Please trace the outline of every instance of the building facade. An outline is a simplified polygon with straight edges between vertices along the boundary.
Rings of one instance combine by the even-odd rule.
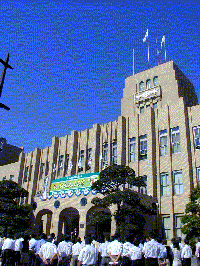
[[[94,196],[91,192],[85,196],[83,194],[70,196],[65,194],[51,195],[52,183],[65,177],[88,174],[98,173],[107,166],[114,164],[127,165],[134,169],[136,176],[141,176],[148,186],[139,189],[131,187],[138,192],[142,199],[150,204],[156,202],[158,210],[157,217],[149,218],[145,230],[147,231],[162,225],[167,239],[177,236],[181,236],[181,218],[184,214],[185,206],[188,202],[190,193],[200,180],[200,107],[194,87],[173,61],[170,61],[129,77],[125,81],[125,85],[121,102],[121,114],[117,120],[102,125],[94,124],[92,128],[80,132],[74,131],[63,137],[53,137],[51,146],[44,149],[36,149],[29,153],[22,153],[18,162],[0,167],[1,177],[9,177],[11,171],[15,168],[14,180],[29,191],[29,197],[25,200],[29,203],[36,202],[34,227],[37,232],[42,231],[49,233],[53,232],[58,235],[78,227],[81,238],[90,227],[88,221],[89,213],[94,210],[91,200]],[[114,234],[116,224],[112,221],[110,231]],[[114,206],[108,211],[115,212]],[[162,219],[158,223],[158,216]],[[45,198],[40,196],[46,193]]]

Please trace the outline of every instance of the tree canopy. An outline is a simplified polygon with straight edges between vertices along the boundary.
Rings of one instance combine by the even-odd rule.
[[[152,209],[148,207],[141,203],[140,198],[138,193],[126,187],[134,186],[139,187],[144,187],[147,185],[143,182],[142,177],[136,177],[134,170],[127,166],[117,165],[113,165],[108,167],[100,172],[99,179],[93,184],[91,188],[104,196],[103,198],[95,197],[91,202],[96,206],[107,208],[113,205],[117,206],[114,216],[117,227],[117,233],[122,234],[122,230],[125,235],[135,234],[138,233],[143,229],[145,222],[143,215],[143,213],[152,212]],[[105,218],[108,219],[107,215],[103,217],[102,212],[99,218],[97,213],[95,216],[90,218],[95,222],[99,221],[103,222]]]
[[[17,232],[22,232],[26,231],[29,227],[31,221],[32,209],[30,205],[26,204],[19,205],[18,203],[20,198],[23,197],[27,197],[28,193],[25,189],[21,188],[18,184],[12,181],[8,180],[2,180],[4,181],[0,181],[0,230],[1,232],[6,234],[8,231],[12,231],[13,235]]]
[[[200,187],[198,186],[195,188],[194,188],[190,194],[189,198],[190,200],[188,204],[186,204],[185,214],[182,219],[183,226],[182,227],[182,233],[186,235],[189,239],[193,239],[192,238],[200,235],[200,203],[199,205],[200,197]]]

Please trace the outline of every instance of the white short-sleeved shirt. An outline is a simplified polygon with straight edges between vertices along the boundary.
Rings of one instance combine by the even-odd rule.
[[[83,249],[83,247],[81,243],[78,242],[72,246],[72,255],[75,256],[79,255],[81,250]]]
[[[142,249],[141,248],[133,245],[130,251],[130,256],[131,260],[135,260],[142,259],[142,254],[143,256]]]
[[[195,254],[198,258],[199,257],[200,247],[200,242],[196,243],[196,249]]]
[[[94,246],[90,245],[86,245],[81,251],[79,255],[78,260],[82,262],[82,264],[93,265],[95,264],[98,258],[98,252],[96,248]]]
[[[34,250],[35,244],[36,246],[37,240],[35,238],[31,238],[29,241],[29,250]]]
[[[9,238],[5,239],[5,240],[3,244],[2,249],[2,250],[11,249],[11,250],[15,250],[15,241],[12,239]]]
[[[21,251],[22,247],[22,243],[21,239],[16,239],[15,242],[15,251]]]
[[[106,243],[102,243],[99,248],[98,250],[100,253],[102,257],[108,257],[109,256],[107,251],[108,249],[108,245],[111,244],[107,241],[104,242]]]
[[[183,248],[182,247],[181,256],[182,260],[184,258],[192,258],[192,250],[190,246],[186,244],[185,244]]]
[[[59,243],[58,246],[57,250],[59,255],[59,256],[64,257],[71,255],[72,255],[72,249],[73,243],[71,242],[63,241]]]
[[[159,243],[153,239],[152,239],[144,245],[144,249],[143,249],[145,257],[146,258],[157,258],[159,257],[160,249]]]
[[[134,245],[129,242],[125,242],[123,245],[122,254],[123,258],[125,256],[130,258],[131,254],[130,256],[131,250],[131,249],[133,246]]]
[[[121,243],[117,240],[115,240],[111,242],[108,247],[108,251],[106,251],[112,255],[117,255],[121,253],[122,253],[123,247],[122,243]]]
[[[57,250],[56,245],[50,242],[46,242],[46,243],[42,245],[40,249],[38,254],[44,258],[45,260],[47,259],[51,259],[56,253],[57,255]]]

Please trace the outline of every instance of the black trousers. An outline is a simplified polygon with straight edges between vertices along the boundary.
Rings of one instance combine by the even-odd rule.
[[[145,261],[145,266],[158,266],[159,264],[158,263],[158,259],[156,258],[146,258]]]
[[[3,250],[2,253],[2,266],[15,266],[15,251],[14,251],[10,249],[5,249],[7,250]]]
[[[191,266],[191,258],[184,258],[186,259],[182,259],[182,266]]]
[[[139,259],[137,260],[133,260],[132,262],[132,266],[144,266],[145,264],[143,259]]]

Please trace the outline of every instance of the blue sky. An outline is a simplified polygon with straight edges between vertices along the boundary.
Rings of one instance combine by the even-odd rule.
[[[0,2],[0,58],[5,59],[7,52],[10,53],[10,63],[14,69],[8,69],[0,102],[10,107],[10,112],[1,108],[0,136],[5,137],[8,143],[18,146],[23,146],[26,153],[37,147],[42,148],[51,145],[52,136],[65,136],[73,130],[80,131],[91,127],[95,123],[103,124],[117,119],[120,114],[120,102],[123,92],[125,78],[132,74],[132,61],[133,47],[135,51],[135,73],[140,72],[147,69],[147,46],[142,41],[148,28],[149,29],[150,59],[151,66],[156,66],[156,36],[160,44],[163,34],[166,36],[167,60],[173,60],[190,80],[193,84],[200,100],[199,82],[200,72],[200,29],[200,7],[198,3],[193,1],[188,2],[184,1],[169,2],[153,1],[68,1],[23,1],[5,0]],[[164,62],[164,51],[162,51],[162,59]],[[4,65],[0,65],[1,72]]]

